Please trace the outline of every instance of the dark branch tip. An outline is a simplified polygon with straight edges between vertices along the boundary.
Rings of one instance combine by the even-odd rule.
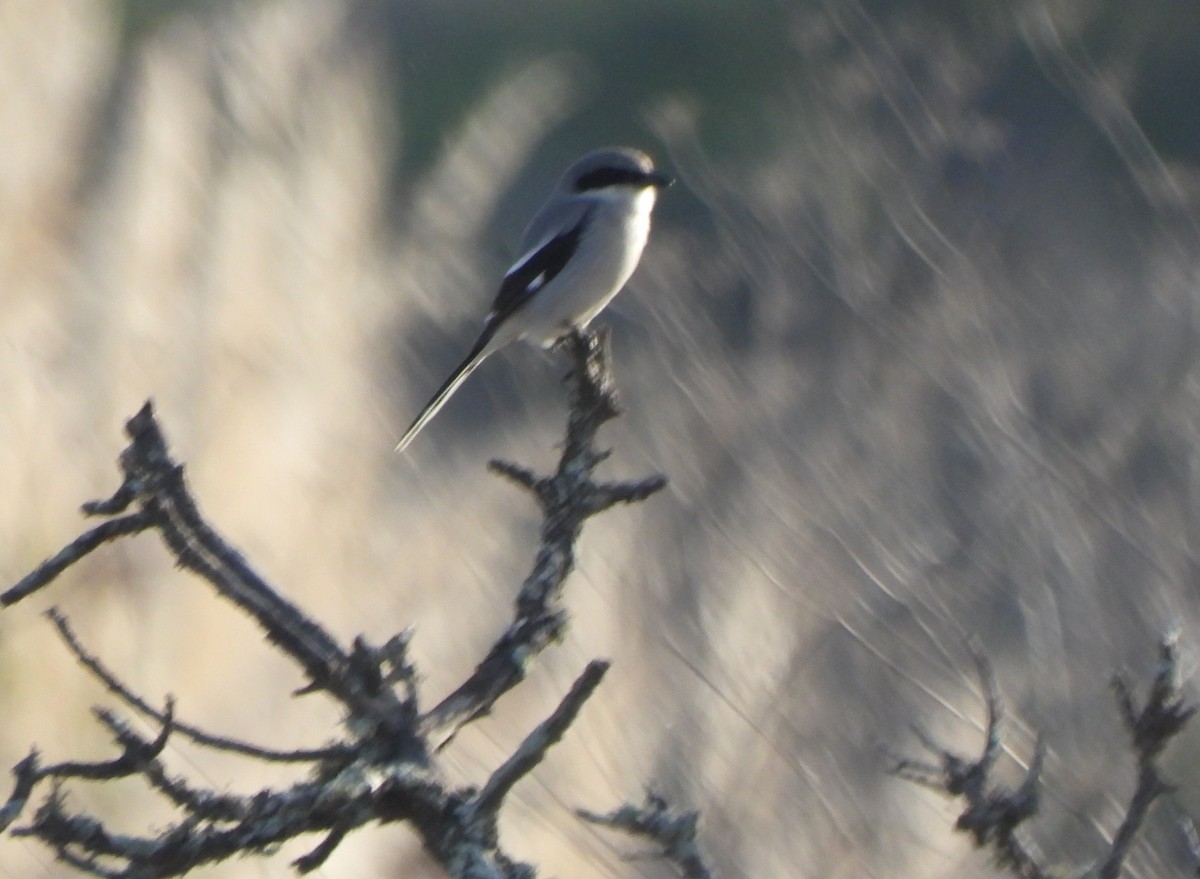
[[[487,465],[490,472],[505,478],[521,487],[538,494],[541,480],[532,470],[508,461],[493,458]]]
[[[154,425],[155,420],[153,400],[147,399],[137,413],[128,419],[125,426],[126,433],[133,440]]]

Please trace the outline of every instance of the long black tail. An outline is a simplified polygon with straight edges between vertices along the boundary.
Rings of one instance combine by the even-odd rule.
[[[423,409],[404,434],[395,448],[396,453],[402,453],[421,430],[439,411],[489,353],[487,346],[491,340],[493,333],[489,327],[474,345],[471,351],[458,367],[453,372]]]

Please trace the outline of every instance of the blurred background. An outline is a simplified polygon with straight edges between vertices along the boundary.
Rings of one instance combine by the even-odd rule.
[[[874,0],[521,2],[405,0],[0,0],[0,580],[9,585],[83,529],[78,504],[116,489],[122,423],[150,396],[205,513],[272,583],[348,642],[359,632],[378,642],[412,624],[429,704],[462,679],[501,628],[532,556],[538,521],[528,500],[484,470],[492,456],[548,468],[564,425],[561,358],[523,347],[490,359],[402,457],[391,454],[399,433],[470,344],[528,218],[571,158],[597,145],[639,145],[674,174],[639,273],[606,316],[627,415],[607,429],[612,477],[666,473],[670,488],[646,503],[610,512],[587,527],[567,599],[575,624],[521,688],[452,747],[447,760],[459,781],[479,783],[555,704],[590,657],[609,656],[616,665],[562,745],[514,792],[502,831],[510,851],[555,877],[669,877],[640,844],[580,824],[570,808],[608,809],[652,787],[705,816],[704,843],[721,877],[989,877],[991,865],[953,832],[954,804],[887,776],[879,748],[913,749],[910,723],[975,754],[984,712],[964,642],[978,637],[1009,701],[1007,778],[1018,779],[1040,730],[1049,745],[1042,813],[1032,830],[1048,861],[1085,863],[1120,821],[1135,773],[1107,684],[1117,670],[1148,680],[1159,635],[1177,627],[1191,674],[1199,636],[1200,395],[1197,202],[1200,197],[1200,4],[1164,2]],[[0,764],[11,767],[35,741],[49,760],[112,755],[88,707],[113,702],[72,661],[39,612],[62,606],[85,643],[153,703],[174,693],[182,719],[279,747],[320,745],[338,718],[321,697],[288,698],[302,681],[243,618],[145,536],[100,550],[45,592],[0,614]],[[1161,802],[1128,875],[1177,876],[1190,869],[1178,824],[1197,810],[1197,725],[1167,755],[1179,791]],[[437,876],[406,829],[386,826],[352,836],[317,876]],[[71,800],[132,833],[168,824],[171,811],[133,784],[72,791]],[[216,757],[175,741],[170,767],[220,791],[288,783],[288,772]],[[0,838],[0,878],[72,876],[38,845]],[[305,844],[202,872],[213,877],[284,877]]]

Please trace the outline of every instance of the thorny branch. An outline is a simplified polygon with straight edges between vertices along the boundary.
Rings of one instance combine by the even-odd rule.
[[[1180,675],[1177,636],[1171,633],[1160,642],[1158,667],[1147,700],[1139,712],[1130,688],[1120,676],[1114,676],[1112,686],[1138,762],[1138,781],[1124,818],[1097,872],[1098,879],[1115,879],[1120,875],[1130,847],[1152,804],[1160,795],[1170,790],[1170,785],[1162,779],[1155,761],[1168,742],[1181,731],[1196,710],[1195,706],[1184,705],[1180,690]]]
[[[585,520],[616,503],[644,499],[666,486],[661,475],[630,483],[596,484],[591,477],[595,469],[610,453],[595,448],[595,436],[600,427],[620,413],[616,389],[607,365],[606,335],[572,334],[562,340],[576,368],[566,378],[570,413],[566,441],[555,474],[540,478],[526,469],[506,462],[492,461],[490,468],[533,493],[544,515],[535,566],[522,585],[515,604],[513,621],[467,680],[420,719],[421,732],[428,737],[443,735],[443,744],[451,739],[459,728],[486,714],[501,696],[524,679],[529,660],[562,635],[567,616],[558,603],[563,585],[574,566],[574,547]]]
[[[59,634],[76,660],[111,692],[139,713],[159,723],[165,723],[165,714],[157,710],[130,689],[96,657],[84,648],[64,615],[56,608],[51,608],[46,615],[56,627]],[[267,748],[208,733],[198,727],[175,720],[171,728],[198,744],[267,761],[290,762],[303,762],[339,756],[344,751],[336,748],[283,751]]]
[[[176,720],[171,700],[156,710],[84,647],[63,615],[51,610],[50,617],[77,661],[128,706],[158,726],[154,737],[143,736],[110,710],[96,711],[120,751],[108,761],[44,764],[36,749],[14,767],[12,792],[0,808],[0,831],[13,828],[42,783],[51,788],[26,824],[10,832],[42,841],[62,860],[88,874],[105,877],[167,877],[238,855],[268,852],[282,842],[304,834],[321,834],[320,842],[293,864],[301,874],[321,867],[348,834],[367,823],[408,822],[450,876],[477,879],[530,879],[535,869],[510,858],[500,847],[497,820],[506,795],[565,733],[606,672],[607,662],[593,661],[555,710],[494,773],[481,789],[452,787],[442,775],[436,754],[461,726],[488,713],[498,699],[523,679],[535,657],[562,634],[567,620],[560,601],[584,521],[614,504],[647,498],[665,484],[661,476],[628,483],[596,483],[591,474],[608,453],[595,448],[596,430],[619,412],[602,339],[576,333],[564,342],[573,367],[567,377],[570,416],[566,441],[556,473],[543,478],[513,464],[493,463],[492,468],[532,491],[545,517],[536,561],[518,596],[513,620],[467,680],[425,715],[417,710],[417,671],[407,657],[410,631],[377,648],[360,638],[348,649],[272,588],[202,517],[187,487],[182,467],[173,461],[149,403],[126,424],[131,443],[119,457],[124,480],[112,497],[83,505],[85,515],[114,517],[83,534],[0,596],[0,604],[12,604],[49,584],[72,564],[105,543],[144,531],[156,531],[180,566],[200,576],[259,623],[267,639],[294,660],[310,681],[300,692],[322,692],[344,706],[345,722],[328,747],[286,752],[228,739]],[[307,768],[307,776],[288,787],[240,796],[212,791],[170,774],[162,758],[168,742],[175,736],[256,759],[294,762]],[[143,836],[112,833],[99,819],[70,808],[67,784],[138,777],[184,815],[177,823]]]
[[[91,530],[34,570],[0,598],[8,605],[49,584],[69,565],[107,540],[146,530],[157,530],[180,566],[198,574],[259,622],[269,639],[298,662],[315,685],[341,701],[356,719],[388,723],[401,707],[391,692],[380,688],[323,629],[275,591],[204,521],[185,484],[183,468],[172,460],[149,401],[125,425],[131,441],[119,458],[124,480],[112,497],[83,505],[85,515],[117,515],[136,503],[141,508],[134,513],[111,521]]]
[[[1038,788],[1044,760],[1044,745],[1039,737],[1031,763],[1020,786],[1012,791],[993,782],[992,773],[1002,748],[1003,707],[991,666],[977,647],[971,645],[986,703],[986,716],[983,753],[976,759],[960,756],[943,747],[919,729],[913,730],[922,746],[938,759],[936,763],[899,757],[893,759],[892,774],[952,797],[962,797],[966,804],[955,829],[969,833],[976,847],[990,849],[998,865],[1021,879],[1043,879],[1064,874],[1062,868],[1045,866],[1021,833],[1021,824],[1038,812]],[[1138,781],[1123,820],[1104,855],[1091,868],[1079,873],[1097,879],[1118,879],[1131,846],[1155,799],[1170,789],[1159,773],[1156,760],[1169,741],[1182,730],[1196,709],[1184,704],[1180,693],[1179,659],[1175,635],[1168,635],[1159,644],[1159,661],[1149,696],[1142,708],[1137,708],[1131,690],[1121,677],[1114,678],[1113,688],[1138,763]]]

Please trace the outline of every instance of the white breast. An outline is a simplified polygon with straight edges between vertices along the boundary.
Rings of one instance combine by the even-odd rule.
[[[573,326],[584,328],[624,286],[635,269],[647,241],[656,192],[647,188],[633,192],[625,188],[588,196],[594,206],[588,227],[572,260],[563,271],[545,286],[527,306],[523,334],[525,338],[549,346]]]

